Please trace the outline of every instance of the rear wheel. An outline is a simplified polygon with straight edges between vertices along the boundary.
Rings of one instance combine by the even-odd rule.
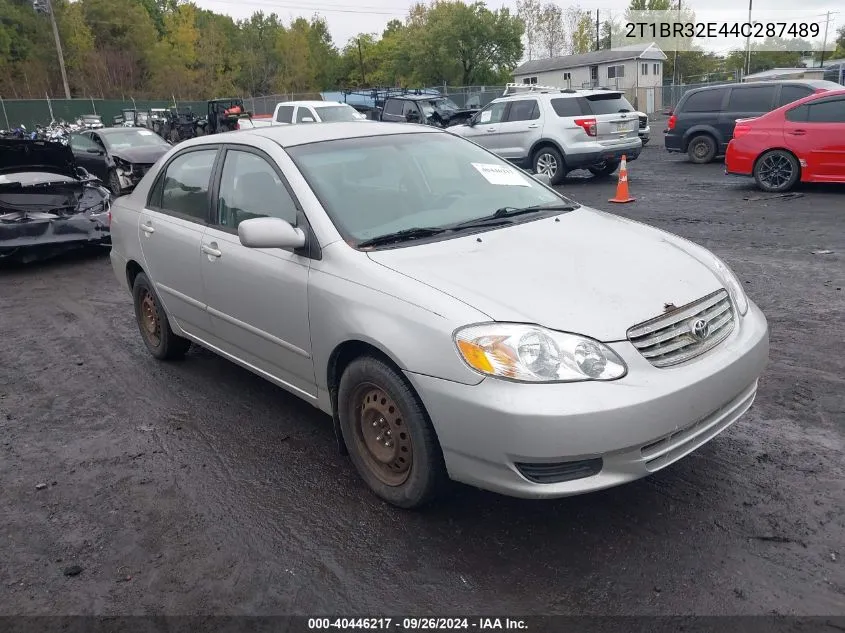
[[[434,429],[416,395],[404,379],[384,361],[369,355],[353,360],[341,377],[338,393],[338,410],[342,434],[355,468],[374,493],[391,504],[404,508],[416,508],[434,499],[448,481],[441,451]]]
[[[776,193],[786,192],[793,188],[800,178],[800,166],[794,155],[784,150],[772,150],[759,157],[755,164],[753,174],[758,187],[764,191]]]
[[[554,147],[548,145],[537,150],[533,157],[533,169],[536,174],[545,174],[549,177],[551,185],[558,185],[562,182],[566,175],[566,168],[562,154]]]
[[[716,141],[712,136],[706,135],[700,135],[693,138],[689,143],[687,152],[691,162],[698,164],[703,164],[711,162],[715,157],[717,149]]]
[[[609,160],[607,161],[603,161],[594,165],[589,167],[588,169],[595,177],[607,177],[616,171],[622,161],[614,160]]]
[[[136,319],[143,340],[150,353],[156,358],[162,360],[177,359],[183,357],[191,345],[191,341],[178,336],[172,331],[166,314],[147,276],[143,273],[139,273],[136,277],[133,284],[133,295]]]

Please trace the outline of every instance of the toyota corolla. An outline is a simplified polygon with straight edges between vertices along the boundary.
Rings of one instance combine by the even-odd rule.
[[[340,446],[368,486],[383,499],[400,507],[415,507],[432,500],[450,479],[513,496],[551,498],[598,490],[646,476],[678,460],[719,434],[751,407],[768,355],[768,323],[732,271],[710,251],[677,236],[578,204],[472,142],[435,128],[386,124],[328,123],[317,126],[287,126],[191,139],[168,151],[131,194],[118,199],[112,211],[112,262],[117,279],[132,294],[139,331],[151,355],[163,360],[180,358],[196,343],[279,385],[331,416]]]

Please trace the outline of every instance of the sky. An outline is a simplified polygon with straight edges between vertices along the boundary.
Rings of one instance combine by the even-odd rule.
[[[246,18],[256,11],[274,12],[287,22],[299,16],[309,17],[316,12],[326,19],[334,41],[339,48],[343,47],[349,39],[360,33],[380,33],[391,19],[404,19],[415,0],[360,0],[361,4],[344,3],[340,0],[193,0],[197,5],[203,8],[230,15],[236,19]],[[752,17],[758,20],[776,20],[777,11],[788,11],[794,16],[824,22],[824,14],[828,11],[836,12],[831,18],[829,31],[831,37],[838,26],[845,23],[845,7],[837,0],[801,0],[798,13],[795,0],[752,0],[754,3]],[[725,17],[728,10],[732,20],[748,18],[744,0],[713,0],[699,1],[683,0],[682,4],[696,10],[697,19],[702,19],[702,11],[707,11],[705,18],[711,20]],[[580,4],[581,9],[593,11],[599,10],[601,15],[613,15],[621,17],[630,0],[596,0]],[[516,13],[516,0],[487,0],[486,4],[491,9],[506,7]],[[705,49],[716,51],[726,47],[726,42],[703,42]],[[557,2],[563,9],[570,4]]]

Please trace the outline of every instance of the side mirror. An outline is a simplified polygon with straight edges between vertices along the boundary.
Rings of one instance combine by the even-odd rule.
[[[283,219],[271,217],[264,217],[245,220],[238,225],[238,236],[242,245],[251,248],[300,248],[304,246],[306,241],[305,234],[302,230],[294,227]]]
[[[543,184],[550,187],[551,185],[551,180],[548,174],[544,173],[537,173],[533,175],[534,179]]]
[[[97,148],[88,148],[86,151],[91,154],[99,155],[103,155],[104,153],[103,151]]]

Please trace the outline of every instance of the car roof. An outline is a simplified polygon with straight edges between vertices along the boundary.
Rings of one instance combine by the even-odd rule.
[[[497,98],[496,101],[515,100],[522,98],[536,98],[540,96],[545,96],[550,98],[583,97],[589,97],[597,95],[605,95],[614,94],[624,96],[624,91],[616,89],[561,89],[558,91],[530,91],[519,92],[501,97]]]
[[[349,105],[336,101],[310,100],[300,100],[296,101],[289,101],[281,102],[277,105],[284,106],[306,106],[319,108],[321,107],[343,105]]]
[[[717,84],[710,86],[705,86],[687,91],[684,95],[718,89],[722,89],[728,87],[744,89],[769,85],[798,85],[811,87],[815,89],[826,88],[830,90],[835,90],[841,88],[840,85],[830,81],[815,79],[790,79],[786,80],[770,80],[740,83],[727,83]]]
[[[393,95],[388,97],[388,99],[394,99],[415,100],[413,101],[422,100],[431,100],[435,99],[448,98],[448,95],[436,94],[410,94],[408,95]]]
[[[142,131],[148,129],[143,127],[105,127],[98,130],[97,133],[100,134],[110,135],[111,134],[120,134],[124,133],[128,130],[137,130]]]
[[[329,122],[316,125],[293,125],[271,126],[234,131],[199,137],[182,142],[178,147],[184,147],[227,142],[231,139],[247,140],[251,137],[262,137],[274,141],[284,148],[311,143],[355,138],[403,134],[438,133],[449,133],[444,130],[429,126],[369,121],[352,121],[350,122]]]

